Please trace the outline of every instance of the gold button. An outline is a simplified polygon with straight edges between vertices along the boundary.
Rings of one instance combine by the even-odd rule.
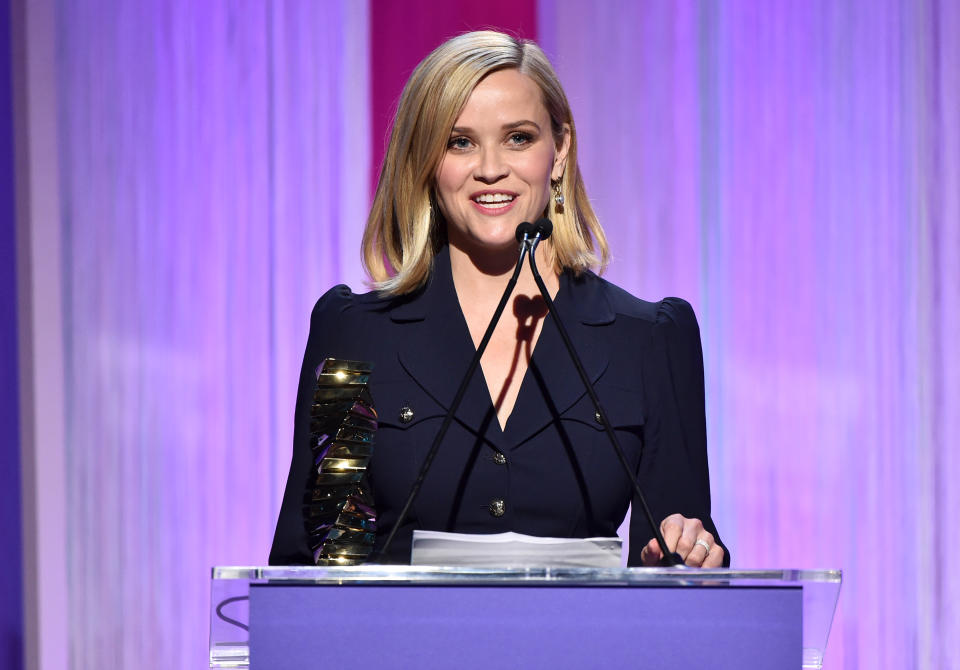
[[[490,501],[489,507],[489,511],[492,516],[497,517],[502,517],[505,513],[505,501],[501,498],[495,498]]]
[[[495,451],[492,459],[495,464],[501,465],[505,465],[507,462],[507,458],[503,453],[499,451]]]
[[[399,414],[399,418],[400,422],[405,424],[409,423],[414,419],[414,414],[413,410],[408,406],[403,406],[400,410]]]

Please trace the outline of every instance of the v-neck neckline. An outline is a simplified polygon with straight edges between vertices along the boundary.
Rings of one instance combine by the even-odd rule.
[[[478,362],[478,369],[474,373],[469,385],[480,384],[480,390],[474,389],[477,394],[482,390],[482,395],[486,400],[484,414],[492,414],[494,419],[491,423],[495,424],[500,438],[507,436],[512,426],[516,425],[517,421],[513,419],[524,395],[529,393],[531,370],[533,368],[545,336],[555,328],[552,316],[549,311],[544,315],[542,325],[533,344],[511,411],[507,416],[505,422],[501,425],[497,411],[496,401],[484,373],[482,363]],[[471,357],[476,354],[477,345],[474,341],[453,279],[452,264],[448,262],[446,269],[449,273],[449,283],[453,300],[460,317],[461,329],[471,350]],[[557,293],[552,299],[555,305],[564,293],[564,275],[559,275]],[[500,320],[504,320],[507,310],[506,306]],[[513,292],[511,299],[516,297],[517,293]]]
[[[392,322],[410,324],[398,346],[397,357],[405,372],[443,408],[448,408],[476,350],[454,288],[447,248],[441,248],[436,254],[432,275],[423,291],[389,305]],[[492,398],[484,378],[476,379],[476,372],[465,390],[463,401],[456,413],[456,421],[487,443],[501,450],[510,450],[521,445],[534,433],[563,413],[585,393],[553,319],[548,319],[541,332],[521,384],[513,410],[502,429],[495,415]],[[609,353],[603,339],[597,337],[603,326],[613,322],[614,316],[601,289],[601,280],[588,276],[578,281],[569,271],[561,274],[555,302],[560,316],[591,380],[595,381],[608,366]]]

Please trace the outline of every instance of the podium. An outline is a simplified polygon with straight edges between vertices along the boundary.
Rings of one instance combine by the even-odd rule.
[[[210,667],[267,669],[368,667],[375,668],[631,668],[820,668],[841,585],[841,571],[650,568],[602,569],[576,568],[479,568],[367,565],[344,567],[215,567],[212,572],[210,634]]]

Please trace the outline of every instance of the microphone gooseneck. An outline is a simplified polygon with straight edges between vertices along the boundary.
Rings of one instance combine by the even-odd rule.
[[[534,235],[530,246],[529,263],[536,283],[548,308],[550,314],[596,411],[599,415],[605,431],[624,471],[630,480],[635,497],[640,503],[642,510],[652,529],[663,556],[663,560],[671,566],[684,566],[683,561],[679,554],[669,551],[659,527],[654,519],[635,474],[629,465],[606,413],[600,402],[578,355],[560,318],[536,265],[535,252],[540,241],[549,237],[552,233],[553,223],[544,216],[533,225]]]
[[[508,300],[514,289],[523,265],[524,257],[530,249],[530,240],[534,235],[534,225],[526,221],[517,226],[516,234],[517,240],[520,244],[518,261],[501,299],[452,401],[445,416],[442,424],[429,449],[404,505],[383,546],[377,554],[381,557],[387,556],[388,551],[399,529],[405,520],[422,486],[423,482],[442,441],[450,426],[454,416],[462,401],[469,382],[473,376]]]

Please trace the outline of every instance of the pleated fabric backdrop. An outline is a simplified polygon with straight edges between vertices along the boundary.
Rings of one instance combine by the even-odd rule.
[[[960,4],[947,2],[715,2],[574,3],[540,2],[540,38],[555,56],[584,140],[581,157],[588,187],[615,248],[610,278],[642,296],[682,295],[692,302],[700,318],[705,352],[711,473],[717,522],[739,567],[795,566],[844,568],[844,583],[825,668],[960,668],[960,576],[951,559],[960,554],[960,459],[957,450],[960,408]]]
[[[199,668],[206,656],[210,566],[265,563],[288,465],[293,400],[310,311],[322,288],[341,281],[361,285],[358,250],[368,201],[369,126],[366,4],[346,0],[326,3],[62,2],[58,4],[65,293],[67,420],[68,604],[71,668]]]
[[[885,0],[834,2],[609,2],[539,0],[536,34],[556,64],[574,106],[587,185],[614,247],[610,278],[643,297],[684,296],[700,316],[705,351],[714,513],[738,567],[843,568],[845,580],[825,667],[958,668],[960,581],[950,565],[960,551],[960,458],[954,449],[960,418],[960,90],[960,11],[956,3]],[[363,290],[358,249],[369,196],[371,161],[370,56],[378,2],[84,2],[56,1],[63,254],[66,464],[64,559],[68,566],[69,657],[71,669],[205,667],[210,565],[265,563],[288,464],[294,389],[311,306],[318,295],[338,281]]]

